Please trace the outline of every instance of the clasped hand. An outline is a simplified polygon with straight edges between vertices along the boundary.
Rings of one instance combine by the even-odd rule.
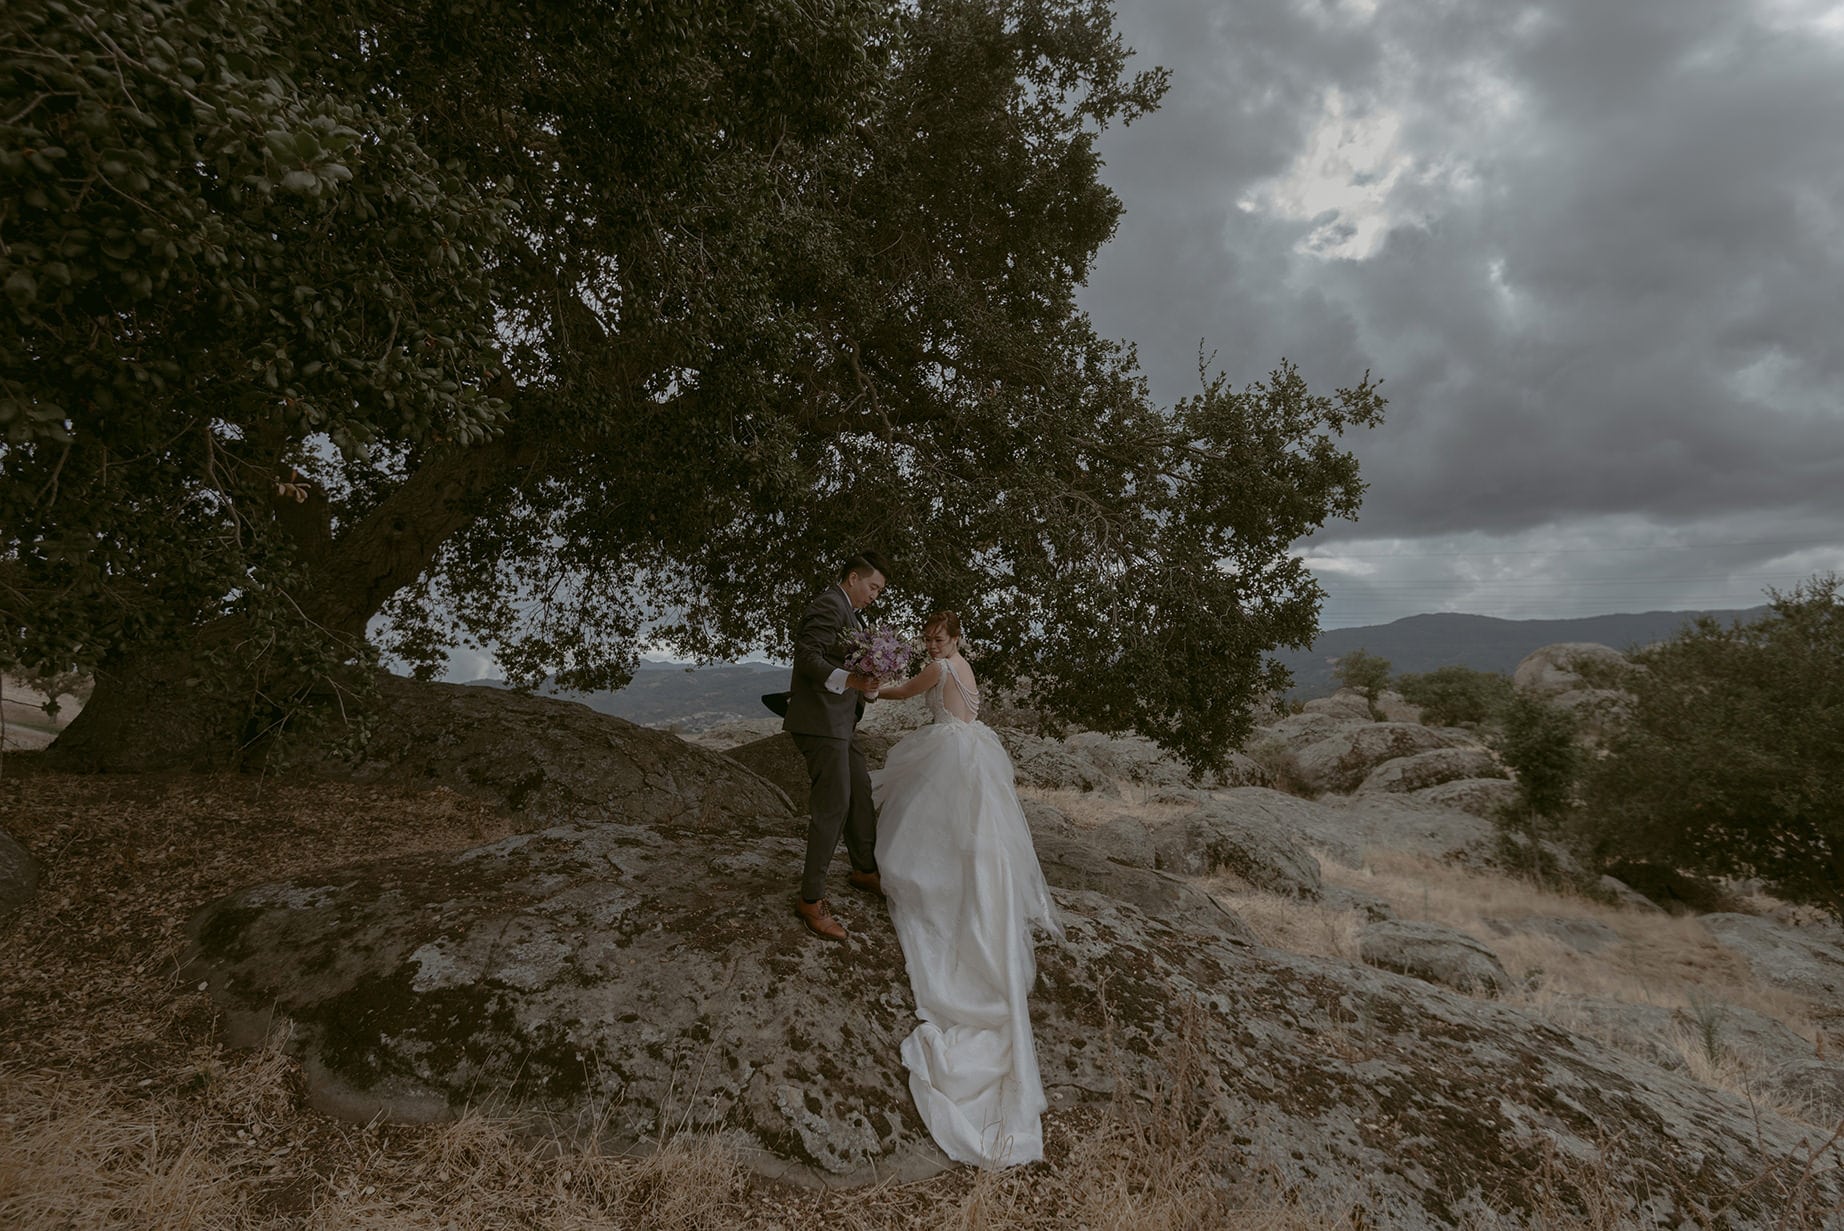
[[[881,683],[876,678],[868,675],[854,673],[849,675],[846,682],[848,687],[858,690],[868,699],[875,700]]]

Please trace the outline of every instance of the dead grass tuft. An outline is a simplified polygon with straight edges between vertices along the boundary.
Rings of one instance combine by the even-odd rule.
[[[1118,794],[1020,786],[1020,797],[1036,800],[1054,807],[1079,828],[1092,829],[1110,820],[1124,816],[1141,820],[1151,828],[1160,823],[1186,815],[1199,805],[1190,801],[1153,802],[1152,797],[1158,793],[1156,789],[1129,782],[1117,783]]]
[[[7,1073],[0,1085],[0,1227],[62,1227],[74,1231],[126,1227],[193,1227],[238,1228],[251,1224],[240,1190],[207,1125],[183,1126],[155,1107],[122,1107],[108,1091],[92,1083],[34,1073]]]
[[[1269,893],[1206,879],[1202,886],[1243,920],[1266,946],[1305,956],[1328,957],[1350,962],[1359,961],[1359,934],[1365,920],[1361,913],[1294,896]]]

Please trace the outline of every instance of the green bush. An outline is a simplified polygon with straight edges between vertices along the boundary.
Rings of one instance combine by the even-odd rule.
[[[1633,697],[1629,715],[1587,776],[1584,793],[1594,849],[1605,858],[1629,857],[1712,875],[1760,876],[1791,901],[1820,905],[1844,919],[1844,688],[1844,601],[1836,575],[1810,579],[1787,594],[1770,591],[1771,614],[1756,623],[1725,626],[1703,618],[1670,640],[1637,652],[1622,684]]]
[[[1503,674],[1454,665],[1423,673],[1413,673],[1398,677],[1394,685],[1404,699],[1422,708],[1424,721],[1434,725],[1489,725],[1498,723],[1512,698],[1512,681]]]
[[[1388,660],[1359,648],[1339,658],[1335,664],[1334,677],[1342,687],[1358,691],[1367,699],[1373,719],[1381,717],[1377,704],[1380,693],[1389,683],[1391,666]]]
[[[1499,755],[1516,775],[1517,796],[1494,817],[1498,829],[1500,857],[1510,866],[1547,881],[1559,878],[1562,870],[1552,847],[1574,810],[1576,789],[1584,764],[1573,715],[1527,693],[1513,693],[1501,710],[1503,726],[1495,742]]]

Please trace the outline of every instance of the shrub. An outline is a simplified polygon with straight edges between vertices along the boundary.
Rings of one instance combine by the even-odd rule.
[[[1373,719],[1381,717],[1377,704],[1380,693],[1388,685],[1390,677],[1390,664],[1388,660],[1359,648],[1339,658],[1335,665],[1334,676],[1341,686],[1360,692],[1368,701]]]
[[[1636,652],[1622,685],[1632,694],[1631,712],[1587,775],[1584,789],[1595,847],[1601,855],[1662,863],[1705,874],[1764,878],[1786,899],[1824,907],[1844,919],[1844,719],[1844,601],[1836,575],[1813,578],[1786,594],[1770,591],[1770,613],[1756,623],[1725,626],[1702,618],[1670,640]]]
[[[1495,743],[1500,756],[1516,775],[1517,796],[1497,813],[1501,855],[1510,866],[1546,879],[1553,879],[1562,872],[1552,845],[1574,807],[1576,786],[1582,770],[1582,756],[1573,715],[1528,693],[1514,693],[1502,709],[1503,728]]]
[[[1497,724],[1512,698],[1512,681],[1504,674],[1451,664],[1426,673],[1413,673],[1398,677],[1394,685],[1404,699],[1422,708],[1424,721],[1438,726]]]

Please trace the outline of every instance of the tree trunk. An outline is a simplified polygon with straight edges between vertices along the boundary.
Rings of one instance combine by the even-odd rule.
[[[228,616],[198,627],[185,640],[139,647],[97,670],[94,691],[88,703],[48,750],[47,760],[58,768],[92,772],[137,772],[165,768],[212,769],[238,766],[295,701],[310,692],[314,673],[296,670],[283,646],[252,646],[248,622]],[[311,579],[295,602],[321,638],[362,640],[368,623],[390,596],[422,575],[443,543],[477,516],[483,499],[536,461],[536,449],[504,436],[488,445],[433,456],[374,510],[327,544],[303,545]]]
[[[223,680],[208,659],[212,648],[233,645],[231,621],[223,620],[197,631],[190,644],[150,647],[98,668],[91,698],[46,752],[47,761],[57,768],[86,772],[139,772],[168,768],[206,770],[235,765],[245,734],[249,707],[232,700],[231,681]]]

